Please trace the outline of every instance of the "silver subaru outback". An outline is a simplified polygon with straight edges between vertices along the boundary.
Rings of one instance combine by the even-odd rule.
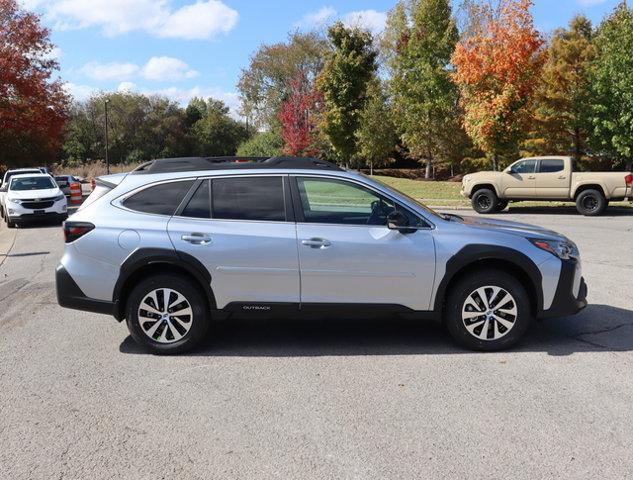
[[[92,194],[64,226],[66,249],[56,273],[57,296],[60,306],[111,315],[121,322],[124,318],[133,338],[154,353],[180,353],[201,343],[213,320],[234,315],[265,317],[316,315],[401,315],[444,322],[455,340],[470,350],[498,350],[513,346],[525,333],[533,319],[574,314],[586,306],[586,291],[576,244],[556,232],[525,224],[436,213],[413,199],[373,179],[317,159],[280,157],[268,158],[196,157],[154,160],[129,173],[100,177]]]

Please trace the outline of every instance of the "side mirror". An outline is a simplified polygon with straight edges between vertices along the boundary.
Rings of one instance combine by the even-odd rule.
[[[405,234],[414,232],[417,230],[414,228],[409,228],[409,220],[406,215],[401,212],[396,210],[390,213],[387,217],[387,225],[388,229],[393,230],[397,230],[401,233]]]

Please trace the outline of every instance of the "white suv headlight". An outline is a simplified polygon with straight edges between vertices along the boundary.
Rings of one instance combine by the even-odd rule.
[[[7,201],[10,203],[12,203],[17,205],[21,205],[22,201],[20,199],[8,198],[7,197]]]
[[[65,199],[65,195],[63,193],[59,195],[54,198],[54,200],[55,202]]]

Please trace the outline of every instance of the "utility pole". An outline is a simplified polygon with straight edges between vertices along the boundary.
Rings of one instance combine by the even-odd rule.
[[[107,174],[110,174],[110,169],[108,151],[108,109],[109,99],[106,99],[105,102],[105,158]]]

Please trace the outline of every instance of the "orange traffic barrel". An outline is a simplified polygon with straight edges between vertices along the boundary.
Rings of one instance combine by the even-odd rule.
[[[70,184],[70,203],[73,204],[80,204],[82,201],[82,193],[81,184],[77,182],[74,182]]]

